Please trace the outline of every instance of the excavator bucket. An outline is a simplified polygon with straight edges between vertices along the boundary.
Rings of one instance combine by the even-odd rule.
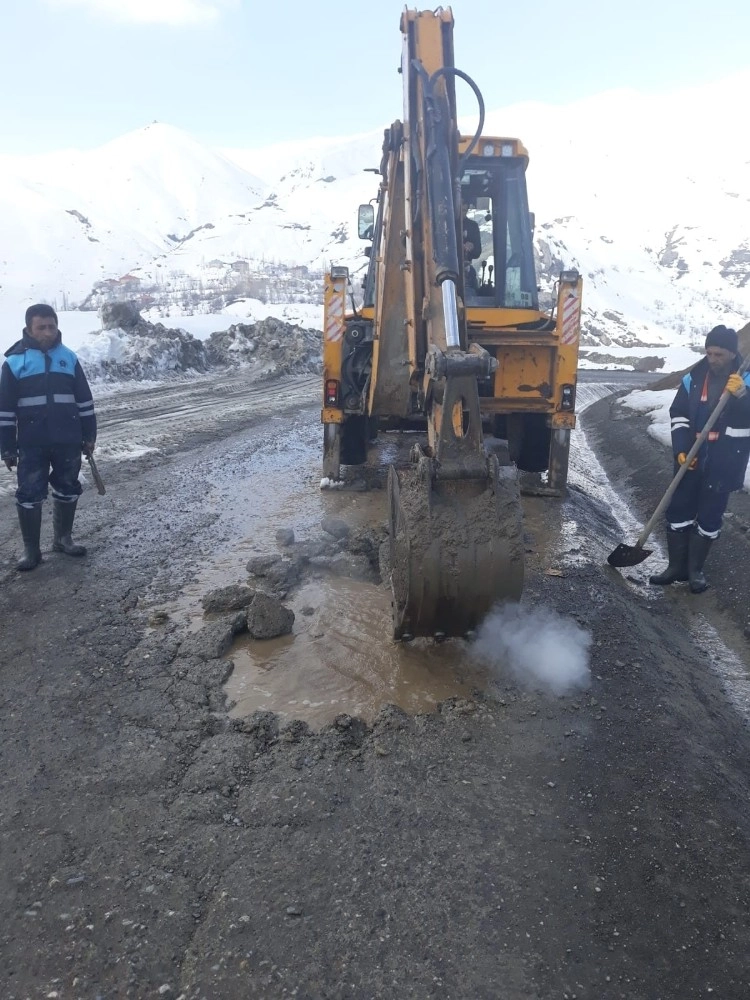
[[[410,469],[398,470],[392,466],[389,471],[390,564],[394,639],[406,640],[422,635],[436,638],[463,637],[473,631],[496,603],[521,598],[524,571],[521,502],[516,466],[500,466],[495,455],[487,459],[487,478],[440,478],[433,461],[424,456]]]

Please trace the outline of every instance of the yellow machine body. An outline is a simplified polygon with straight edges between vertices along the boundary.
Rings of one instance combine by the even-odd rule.
[[[533,254],[533,217],[529,211],[524,177],[529,155],[519,139],[504,137],[459,136],[456,118],[455,81],[465,80],[483,105],[477,85],[454,65],[452,12],[447,7],[431,11],[404,10],[401,20],[404,117],[385,131],[376,210],[371,205],[360,208],[359,235],[370,242],[363,304],[357,309],[346,309],[347,269],[333,267],[326,279],[323,358],[324,366],[324,477],[339,480],[342,466],[362,464],[377,433],[395,429],[422,432],[409,469],[391,469],[389,478],[394,635],[459,635],[474,629],[494,603],[520,597],[523,575],[519,471],[529,473],[534,491],[561,496],[565,489],[570,433],[575,424],[575,394],[583,283],[575,270],[560,273],[554,312],[540,310]]]

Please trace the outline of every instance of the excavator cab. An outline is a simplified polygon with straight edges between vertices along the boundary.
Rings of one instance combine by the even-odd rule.
[[[538,310],[538,295],[533,253],[531,216],[528,206],[525,178],[525,158],[514,155],[515,147],[510,141],[498,145],[508,153],[494,157],[495,143],[485,142],[482,146],[489,151],[486,156],[471,156],[461,178],[461,200],[467,209],[467,217],[479,226],[481,237],[481,255],[469,265],[476,271],[476,278],[467,282],[465,301],[467,306]]]

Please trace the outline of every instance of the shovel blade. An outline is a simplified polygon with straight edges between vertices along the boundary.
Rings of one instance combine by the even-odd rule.
[[[641,547],[627,545],[621,542],[609,555],[607,561],[609,565],[619,568],[635,566],[639,564],[652,554],[652,550],[647,550]]]

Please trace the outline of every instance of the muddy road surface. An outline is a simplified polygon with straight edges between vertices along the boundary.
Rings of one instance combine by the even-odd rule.
[[[567,500],[524,499],[527,581],[520,610],[490,622],[480,644],[390,644],[387,593],[377,579],[373,551],[385,515],[383,478],[374,464],[345,490],[320,491],[317,379],[246,384],[242,374],[98,395],[103,498],[87,484],[75,528],[90,554],[79,561],[51,552],[50,511],[45,511],[42,566],[27,575],[13,570],[20,547],[9,475],[0,492],[1,596],[0,994],[5,1000],[126,998],[362,1000],[441,997],[465,1000],[672,1000],[750,997],[750,772],[747,638],[721,602],[648,587],[660,555],[623,574],[604,565],[616,542],[634,540],[651,503],[647,490],[634,494],[603,400],[623,384],[609,374],[581,385],[581,398],[599,415],[575,435],[571,488]],[[238,613],[204,615],[201,598],[218,587],[259,583],[245,567],[265,555],[289,573],[275,584],[296,617],[291,635],[260,641],[238,633]],[[732,553],[745,570],[731,579],[748,607],[747,536],[738,530]],[[655,479],[668,474],[668,456],[649,452]],[[624,436],[639,457],[637,420]],[[278,548],[281,529],[293,529],[295,542]],[[384,463],[397,445],[386,441],[375,458]]]

